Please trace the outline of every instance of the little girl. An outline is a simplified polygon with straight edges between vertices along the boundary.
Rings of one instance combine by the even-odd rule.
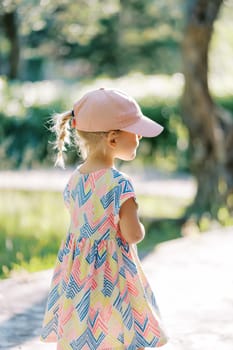
[[[149,284],[142,270],[137,254],[135,244],[144,238],[144,228],[138,217],[135,193],[130,178],[115,168],[114,163],[116,158],[127,161],[134,159],[141,137],[152,137],[160,134],[164,127],[143,115],[136,101],[120,91],[101,88],[88,93],[75,103],[72,111],[66,112],[55,117],[56,122],[54,126],[57,136],[56,146],[58,150],[57,164],[63,165],[62,155],[65,143],[69,141],[70,125],[85,161],[72,174],[64,191],[64,200],[70,214],[70,226],[66,237],[62,243],[57,258],[47,303],[41,338],[44,342],[57,342],[57,350],[141,350],[145,347],[159,347],[167,343],[167,338],[161,324],[159,310]]]

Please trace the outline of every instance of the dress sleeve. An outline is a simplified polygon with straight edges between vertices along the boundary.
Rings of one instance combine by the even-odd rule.
[[[70,183],[68,182],[63,192],[63,196],[64,202],[67,208],[71,207],[70,206]]]
[[[129,178],[122,178],[119,183],[120,188],[119,205],[119,209],[126,200],[132,197],[135,199],[135,203],[136,201],[136,197],[132,182],[131,181]]]

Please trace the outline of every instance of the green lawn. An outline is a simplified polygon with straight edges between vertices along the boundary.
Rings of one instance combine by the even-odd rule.
[[[1,198],[0,207],[0,277],[5,277],[9,276],[12,270],[25,269],[28,271],[37,271],[42,269],[49,268],[53,266],[62,237],[66,234],[69,223],[69,216],[68,212],[64,206],[61,193],[41,191],[18,191],[2,190],[0,193]],[[144,251],[150,249],[160,242],[180,236],[180,226],[172,220],[177,218],[182,214],[184,207],[188,204],[187,200],[177,198],[173,198],[142,196],[138,197],[140,215],[144,221],[147,231],[146,237],[139,245],[139,250]],[[170,218],[170,220],[165,220],[165,218]],[[160,219],[156,222],[152,222],[155,220]]]

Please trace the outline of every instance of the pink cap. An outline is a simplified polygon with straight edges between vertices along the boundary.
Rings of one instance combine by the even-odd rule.
[[[74,104],[73,113],[77,130],[93,132],[116,130],[121,130],[133,133],[146,137],[153,137],[158,135],[162,132],[163,127],[142,114],[142,112],[139,106],[135,100],[124,93],[120,91],[116,90],[100,88],[100,89],[91,91],[87,93],[79,100]]]

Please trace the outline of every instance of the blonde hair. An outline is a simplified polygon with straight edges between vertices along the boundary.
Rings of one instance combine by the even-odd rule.
[[[80,153],[83,159],[85,159],[92,148],[93,149],[98,149],[98,147],[100,144],[100,143],[104,136],[105,136],[109,133],[107,132],[90,132],[78,130],[76,130],[76,133],[75,142],[78,147]]]
[[[55,114],[51,117],[50,121],[52,125],[49,129],[56,134],[56,138],[54,142],[54,149],[57,150],[57,154],[55,164],[55,166],[59,166],[65,169],[65,164],[64,160],[63,153],[67,151],[67,146],[74,145],[78,148],[78,152],[84,160],[86,158],[91,149],[97,149],[100,143],[104,136],[108,135],[108,132],[93,132],[81,131],[71,127],[70,123],[72,118],[72,111],[67,111],[60,114]]]
[[[66,111],[66,112],[59,114],[55,114],[51,117],[49,121],[51,125],[50,130],[51,131],[55,133],[56,137],[55,141],[53,142],[54,148],[57,152],[56,160],[55,162],[55,166],[59,166],[63,168],[65,167],[63,155],[63,152],[67,150],[67,145],[70,145],[71,141],[71,134],[69,122],[71,120],[72,116],[72,112],[70,111]]]

